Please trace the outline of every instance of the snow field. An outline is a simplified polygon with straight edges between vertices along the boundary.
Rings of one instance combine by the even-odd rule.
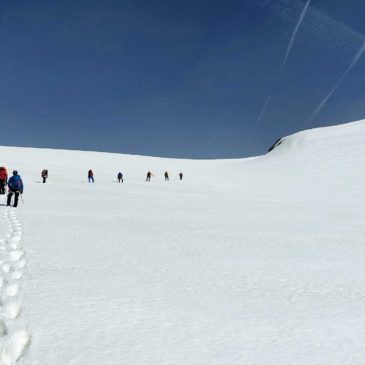
[[[145,365],[218,365],[307,364],[362,365],[365,357],[365,272],[364,268],[365,206],[365,125],[362,121],[340,126],[307,131],[284,138],[284,142],[269,154],[249,159],[198,161],[166,159],[101,153],[0,147],[1,164],[18,169],[25,183],[24,201],[17,210],[0,207],[2,240],[3,278],[2,297],[20,305],[17,318],[2,318],[7,334],[0,338],[5,344],[13,324],[31,335],[31,345],[18,360],[26,365],[117,365],[122,364]],[[41,184],[40,171],[47,167],[51,176],[46,184]],[[87,184],[87,172],[91,167],[95,174],[95,184]],[[124,172],[125,184],[119,184],[115,181],[118,170]],[[148,169],[156,175],[149,184],[144,181]],[[163,173],[166,169],[170,174],[170,182],[163,181]],[[184,172],[184,180],[180,183],[176,174]],[[23,227],[27,234],[24,242]]]

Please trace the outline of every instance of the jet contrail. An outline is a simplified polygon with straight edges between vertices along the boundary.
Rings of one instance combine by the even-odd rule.
[[[311,0],[307,0],[307,1],[301,13],[298,21],[294,29],[287,48],[286,52],[279,71],[277,78],[277,80],[279,80],[289,56],[294,43],[296,38],[297,33],[303,21],[311,2]],[[264,115],[268,105],[269,105],[273,91],[273,87],[272,87],[267,97],[256,123],[256,128],[258,128]]]
[[[269,103],[273,92],[273,88],[271,88],[269,93],[264,104],[259,116],[256,123],[256,128],[259,127],[259,126],[264,115],[267,107]]]
[[[308,0],[303,9],[299,19],[293,32],[287,48],[285,56],[281,66],[280,73],[281,73],[286,63],[289,56],[295,40],[296,38],[297,33],[303,21],[311,2],[311,0]]]
[[[347,68],[335,85],[330,91],[326,97],[322,100],[318,106],[310,116],[304,124],[303,127],[308,126],[328,101],[339,86],[343,81],[347,75],[356,64],[361,57],[365,51],[365,42],[364,40],[360,48],[351,63]]]

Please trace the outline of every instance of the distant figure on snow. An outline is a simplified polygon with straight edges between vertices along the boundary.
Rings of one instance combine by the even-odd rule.
[[[123,184],[123,174],[120,172],[119,172],[117,177],[118,179],[119,184],[121,181]]]
[[[46,169],[42,170],[41,175],[41,176],[43,180],[43,184],[44,182],[45,184],[48,177],[48,171],[49,170]]]
[[[169,181],[169,175],[167,171],[166,171],[164,175],[165,179],[165,181]]]
[[[146,181],[150,181],[151,177],[151,176],[155,176],[150,172],[152,171],[149,171],[147,172]]]
[[[8,184],[8,188],[9,190],[7,198],[7,206],[10,206],[12,197],[15,193],[14,207],[17,207],[18,204],[19,194],[23,194],[23,183],[21,178],[16,170],[13,171],[13,176],[9,179]]]
[[[7,182],[8,176],[7,171],[5,167],[0,167],[0,195],[4,195],[5,193],[5,189]]]
[[[179,176],[180,180],[184,179],[183,178],[183,173],[181,172],[180,171]]]
[[[94,183],[94,175],[92,170],[90,169],[88,172],[88,182],[91,183],[91,182]]]

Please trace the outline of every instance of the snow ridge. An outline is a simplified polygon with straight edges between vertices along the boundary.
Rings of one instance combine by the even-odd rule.
[[[0,342],[0,365],[15,365],[24,353],[30,342],[30,337],[25,326],[22,314],[21,290],[24,285],[23,281],[27,263],[22,241],[23,231],[22,224],[18,219],[16,213],[16,209],[8,208],[4,211],[3,215],[8,224],[8,231],[5,238],[0,239]]]

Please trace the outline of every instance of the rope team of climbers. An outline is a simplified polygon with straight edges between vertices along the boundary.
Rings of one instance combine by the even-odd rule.
[[[7,201],[7,206],[11,206],[12,201],[12,197],[14,196],[13,208],[18,206],[19,196],[23,195],[24,187],[23,182],[17,170],[14,170],[11,177],[8,179],[8,173],[6,167],[0,167],[0,195],[6,195],[6,187],[8,188]],[[42,181],[44,183],[46,183],[48,176],[48,169],[43,169],[41,173]],[[95,182],[93,170],[92,172],[91,168],[88,172],[88,182],[93,183]],[[117,179],[119,183],[123,183],[124,181],[122,172],[117,173]],[[155,175],[150,171],[148,171],[146,177],[146,182],[150,182],[152,177]],[[164,176],[165,181],[169,181],[169,175],[168,171],[165,171]],[[183,178],[183,174],[181,171],[178,175],[180,182]]]
[[[88,181],[89,183],[93,183],[95,182],[93,170],[92,172],[91,168],[88,172]],[[146,182],[150,182],[151,181],[151,177],[152,177],[156,176],[150,171],[148,171],[146,175]],[[124,183],[122,171],[117,174],[117,179],[119,183]],[[165,181],[169,181],[169,175],[168,171],[165,171],[164,176]],[[183,178],[183,173],[181,172],[178,174],[180,182]]]

